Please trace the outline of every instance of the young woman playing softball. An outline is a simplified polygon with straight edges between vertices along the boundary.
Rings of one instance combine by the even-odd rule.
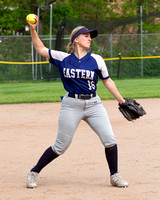
[[[36,23],[32,24],[28,22],[30,26],[32,40],[35,50],[41,55],[49,59],[50,63],[54,64],[59,70],[66,93],[62,100],[61,109],[59,117],[58,126],[57,137],[54,144],[48,148],[47,148],[34,167],[28,172],[27,187],[29,188],[33,188],[37,187],[37,179],[40,172],[45,166],[65,152],[70,145],[75,132],[81,120],[84,120],[95,132],[99,137],[103,145],[110,172],[110,184],[117,187],[127,187],[128,183],[121,177],[118,171],[118,163],[117,142],[115,137],[106,111],[101,101],[100,97],[96,93],[98,78],[100,78],[104,85],[120,104],[125,103],[124,99],[118,91],[116,86],[109,76],[107,68],[103,59],[100,55],[86,52],[90,47],[92,39],[96,37],[98,34],[97,30],[89,30],[83,26],[79,26],[73,30],[70,36],[70,41],[67,47],[67,53],[46,48],[38,36],[36,31],[36,27],[38,22],[38,17],[36,17]]]

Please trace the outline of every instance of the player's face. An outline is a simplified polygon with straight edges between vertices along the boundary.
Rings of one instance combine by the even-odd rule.
[[[92,38],[91,40],[91,38],[90,33],[85,33],[80,35],[76,38],[78,43],[81,47],[82,47],[86,49],[90,48]]]

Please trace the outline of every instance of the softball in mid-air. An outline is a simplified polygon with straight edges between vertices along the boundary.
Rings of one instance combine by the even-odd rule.
[[[28,21],[32,24],[36,23],[36,18],[35,20],[36,15],[34,14],[30,14],[26,16],[26,20]]]

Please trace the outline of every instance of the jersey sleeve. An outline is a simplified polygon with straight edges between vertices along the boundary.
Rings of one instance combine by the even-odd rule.
[[[91,54],[92,57],[96,60],[98,67],[99,73],[99,77],[104,80],[104,79],[108,79],[109,77],[109,75],[108,70],[103,58],[99,55],[95,54]]]
[[[57,66],[58,63],[62,61],[64,61],[62,60],[70,54],[61,51],[53,50],[49,49],[50,60],[49,58],[50,63],[55,64]]]

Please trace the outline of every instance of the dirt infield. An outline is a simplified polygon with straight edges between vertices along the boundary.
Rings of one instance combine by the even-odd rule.
[[[109,180],[109,172],[104,152],[104,148],[96,135],[85,122],[81,122],[77,130],[72,143],[68,150],[61,156],[47,166],[39,175],[38,188],[34,189],[28,189],[25,187],[27,174],[29,170],[37,161],[40,156],[55,140],[60,109],[60,103],[29,104],[11,105],[0,105],[0,196],[0,200],[68,200],[160,200],[160,109],[160,99],[141,99],[137,101],[142,104],[148,114],[133,123],[126,120],[117,109],[117,101],[102,101],[107,111],[117,139],[118,139],[119,159],[119,168],[120,174],[129,182],[129,187],[125,189],[112,187]]]

